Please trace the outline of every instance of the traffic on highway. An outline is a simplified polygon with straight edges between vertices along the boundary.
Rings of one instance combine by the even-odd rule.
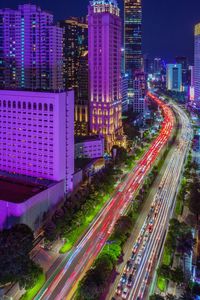
[[[175,201],[174,201],[184,162],[192,137],[192,130],[187,116],[179,107],[175,106],[174,108],[177,112],[182,126],[181,132],[179,136],[176,148],[168,164],[159,187],[156,194],[147,217],[135,242],[132,248],[132,252],[127,262],[125,262],[125,266],[120,278],[116,289],[114,292],[113,299],[130,299],[141,300],[147,298],[152,277],[164,242],[170,218],[172,217]]]
[[[82,239],[71,252],[69,256],[66,256],[47,281],[39,293],[34,299],[37,300],[42,299],[59,300],[72,298],[79,282],[84,277],[85,273],[91,266],[105,244],[113,230],[115,224],[119,217],[124,214],[131,203],[133,199],[133,195],[137,192],[145,177],[149,171],[165,145],[171,136],[175,121],[172,110],[162,101],[153,95],[151,95],[153,101],[157,103],[160,108],[163,112],[164,120],[159,135],[153,142],[148,150],[144,155],[132,172],[129,173],[124,182],[119,184],[114,195],[113,196],[93,223],[88,231]],[[153,208],[147,221],[146,227],[143,228],[144,233],[138,246],[135,250],[135,254],[134,261],[130,260],[130,266],[127,266],[128,269],[136,268],[135,272],[141,268],[141,264],[144,259],[144,254],[146,251],[147,247],[145,246],[149,241],[157,222],[156,212],[160,212],[159,204],[162,200],[156,200],[154,211]],[[131,273],[130,269],[127,275],[124,279],[128,289],[130,285],[134,282],[134,278],[130,277]],[[123,297],[128,297],[130,293],[124,289],[120,291]],[[137,298],[129,298],[133,300]],[[132,274],[133,277],[136,275]]]

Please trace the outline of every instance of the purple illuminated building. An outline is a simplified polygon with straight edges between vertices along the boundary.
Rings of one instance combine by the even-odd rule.
[[[18,88],[35,89],[33,90],[63,89],[63,55],[62,50],[63,34],[63,30],[57,26],[53,25],[53,16],[50,12],[43,11],[37,6],[29,4],[19,5],[18,10],[8,9],[0,9],[0,86],[3,88],[13,89]]]
[[[120,11],[116,0],[94,0],[90,2],[89,9],[88,25],[89,41],[89,64],[90,86],[90,130],[95,134],[102,134],[105,138],[105,146],[109,152],[114,144],[118,143],[119,138],[122,134],[122,123],[121,119],[122,109],[121,84],[121,20],[119,15]]]
[[[17,91],[0,90],[0,125],[1,129],[0,134],[0,171],[4,171],[15,174],[19,174],[56,181],[64,180],[67,192],[72,190],[73,186],[74,160],[74,91],[57,93]]]

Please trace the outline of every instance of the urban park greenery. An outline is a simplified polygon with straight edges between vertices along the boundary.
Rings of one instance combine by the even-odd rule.
[[[32,261],[30,257],[30,253],[33,248],[34,237],[31,229],[27,226],[23,224],[17,224],[11,228],[0,231],[0,285],[3,285],[11,283],[17,283],[18,281],[20,287],[27,289],[31,288],[35,285],[42,273],[42,269],[36,264]]]

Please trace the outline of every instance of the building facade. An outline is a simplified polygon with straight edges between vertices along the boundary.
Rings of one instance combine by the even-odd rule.
[[[64,84],[66,89],[74,89],[75,93],[75,99],[76,97],[76,90],[78,87],[78,70],[81,56],[88,50],[88,27],[86,18],[80,18],[72,17],[70,18],[59,22],[60,26],[63,28],[64,32],[64,37],[63,35],[64,41],[63,49],[64,63]]]
[[[79,66],[77,74],[78,84],[77,98],[75,102],[75,135],[78,136],[87,136],[89,133],[89,76],[88,55],[88,51],[85,51],[81,56],[79,62]]]
[[[78,18],[72,17],[63,21],[60,21],[60,25],[64,31],[64,45],[63,49],[64,65],[64,85],[66,89],[73,89],[75,94],[75,135],[79,136],[83,136],[88,135],[89,125],[89,119],[88,115],[89,107],[89,99],[88,76],[88,26],[86,18]]]
[[[168,90],[173,91],[181,92],[182,90],[182,68],[181,64],[167,64],[167,81],[166,79],[167,88]]]
[[[45,90],[52,89],[54,90],[63,89],[62,52],[62,48],[63,30],[57,26],[53,25],[53,15],[45,11],[43,11],[37,6],[29,4],[19,5],[18,10],[6,9],[1,9],[0,14],[0,87],[12,89],[23,88],[34,90]]]
[[[143,71],[143,67],[142,44],[142,0],[124,0],[124,33],[125,55],[125,71],[128,75],[129,81],[128,86],[128,90],[129,102],[132,103],[133,99],[133,83],[134,73]]]
[[[89,9],[88,23],[89,37],[89,64],[90,86],[90,129],[93,134],[102,134],[105,138],[105,146],[108,151],[110,151],[113,145],[117,143],[118,138],[122,133],[122,122],[121,118],[122,112],[121,85],[121,21],[117,1],[113,0],[94,0],[90,2]]]
[[[29,180],[27,183],[27,176],[21,176],[5,175],[2,177],[1,171],[0,174],[0,187],[1,191],[0,202],[0,230],[5,228],[9,228],[16,224],[25,224],[30,227],[34,232],[41,228],[44,224],[46,220],[45,216],[51,217],[53,213],[57,207],[64,199],[64,192],[65,184],[64,180],[57,182],[45,180],[37,180],[37,183],[34,178],[28,178]]]
[[[101,136],[90,136],[86,137],[77,137],[75,140],[75,159],[82,158],[92,158],[90,159],[96,158],[100,158],[104,156],[104,138]]]
[[[146,76],[144,72],[136,72],[134,76],[134,80],[133,85],[134,90],[133,107],[133,111],[137,113],[144,113],[146,109],[146,101],[147,87],[147,83]]]
[[[195,26],[195,45],[194,62],[194,85],[195,101],[198,106],[199,106],[200,102],[200,23]]]
[[[176,62],[177,64],[181,64],[182,68],[182,84],[185,90],[188,89],[189,81],[189,69],[188,58],[184,56],[177,56],[176,58]]]
[[[121,87],[122,103],[122,112],[127,112],[128,110],[128,76],[129,75],[126,74],[122,75],[121,82]]]
[[[66,180],[66,191],[71,191],[73,187],[72,184],[72,177],[74,170],[74,99],[73,92],[50,93],[42,92],[10,91],[0,90],[0,122],[1,126],[0,139],[0,170],[11,173],[15,173],[40,178],[44,178],[55,181]]]

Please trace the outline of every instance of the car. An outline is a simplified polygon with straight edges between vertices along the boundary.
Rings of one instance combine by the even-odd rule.
[[[133,247],[133,251],[131,252],[136,253],[137,250],[139,246],[139,245],[138,241],[137,243],[135,243]]]
[[[137,256],[136,263],[138,265],[140,265],[142,258],[142,254],[140,252]]]
[[[127,299],[128,294],[129,290],[127,287],[125,287],[122,293],[122,299]]]
[[[134,260],[135,258],[135,254],[136,253],[132,252],[131,259]]]
[[[127,286],[130,287],[132,286],[133,280],[133,276],[131,273],[128,278]]]
[[[154,222],[154,220],[152,218],[149,223],[148,228],[149,232],[151,233],[153,228]]]
[[[120,281],[122,284],[126,284],[127,278],[127,274],[125,273],[124,272],[120,280]]]
[[[122,292],[122,288],[121,284],[118,284],[116,291],[116,293],[119,297],[120,296]]]
[[[125,267],[126,272],[129,272],[132,267],[132,263],[131,260],[128,260]]]
[[[134,276],[136,272],[137,269],[136,266],[134,266],[132,272],[133,277]]]

